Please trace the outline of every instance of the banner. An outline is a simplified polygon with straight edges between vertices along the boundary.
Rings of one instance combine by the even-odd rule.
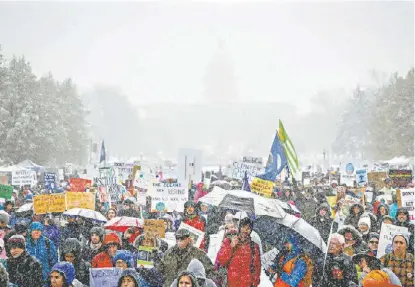
[[[415,199],[415,189],[413,188],[411,189],[401,189],[400,192],[400,206],[398,207],[401,207],[407,210],[409,214],[409,218],[411,221],[415,220],[415,207],[414,203]],[[399,204],[399,199],[398,202]]]
[[[390,169],[389,172],[389,178],[392,179],[393,187],[401,188],[405,188],[407,185],[411,183],[412,179],[412,170],[404,170]]]
[[[72,191],[66,193],[66,209],[68,210],[74,208],[79,208],[95,210],[95,193],[89,192],[72,192]]]
[[[381,230],[379,238],[379,243],[377,253],[377,258],[381,258],[384,255],[391,252],[392,250],[392,242],[393,236],[397,233],[409,234],[408,233],[408,228],[406,227],[402,227],[390,224],[388,224],[382,223]]]
[[[34,213],[37,214],[43,214],[55,212],[64,212],[65,210],[65,194],[51,194],[49,195],[38,195],[34,196],[33,203]]]
[[[0,184],[0,198],[11,199],[13,190],[13,187],[9,185],[6,185]]]
[[[248,177],[248,181],[251,182],[253,178],[254,177],[258,174],[263,173],[264,170],[258,167],[258,165],[253,163],[239,162],[234,162],[231,167],[228,174],[229,177],[235,179],[239,180],[243,180],[246,172]]]
[[[387,173],[385,172],[370,172],[366,175],[368,175],[368,181],[374,183],[376,187],[377,190],[381,189],[385,186],[385,182],[384,181],[387,177]]]
[[[116,171],[118,182],[123,181],[123,182],[132,178],[134,164],[122,163],[114,163],[114,168],[116,168]]]
[[[165,236],[165,229],[164,220],[158,219],[145,219],[144,222],[144,232],[145,238],[155,238],[153,237],[160,238],[164,238]]]
[[[273,186],[274,186],[273,182],[265,180],[255,177],[252,182],[251,185],[251,191],[257,193],[266,197],[271,197],[273,190]]]
[[[90,268],[90,286],[93,287],[114,287],[118,286],[118,282],[121,275],[123,271],[121,268]]]
[[[183,149],[179,149],[178,162],[178,171],[177,177],[179,181],[184,182],[192,181],[197,183],[202,181],[201,177],[202,173],[202,151],[193,149],[185,149],[181,148]]]
[[[188,187],[187,183],[180,183],[182,182],[174,183],[163,183],[153,182],[149,189],[149,193],[151,197],[151,212],[171,212],[175,211],[182,212],[184,211],[184,203],[189,199],[188,191]]]
[[[356,181],[357,185],[363,187],[361,186],[366,186],[368,182],[367,170],[365,169],[358,169],[360,170],[356,170]]]
[[[340,179],[340,184],[346,184],[346,186],[350,187],[354,187],[354,182],[356,178],[357,177],[353,174],[350,174],[342,173]]]
[[[118,184],[117,179],[117,175],[114,168],[112,167],[108,167],[106,168],[100,168],[98,177],[94,178],[94,182],[96,183],[98,187],[106,187],[106,192],[109,196],[112,204],[113,203],[121,202],[123,190],[122,186]]]
[[[56,186],[56,174],[54,173],[45,172],[44,175],[44,177],[45,187],[50,190],[54,190]]]
[[[71,178],[69,179],[70,187],[70,191],[73,192],[85,192],[85,190],[90,188],[92,183],[92,181],[88,179],[78,178]]]
[[[12,185],[18,186],[31,185],[35,185],[37,181],[36,173],[35,171],[27,170],[25,171],[12,171]]]
[[[204,238],[204,232],[197,229],[193,227],[182,222],[179,227],[178,230],[183,229],[185,229],[189,231],[190,233],[190,237],[191,237],[193,242],[193,246],[200,248],[201,243]]]

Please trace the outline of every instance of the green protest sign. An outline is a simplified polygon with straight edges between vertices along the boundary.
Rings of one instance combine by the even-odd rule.
[[[9,185],[4,185],[0,184],[0,198],[10,199],[12,197],[13,187]]]

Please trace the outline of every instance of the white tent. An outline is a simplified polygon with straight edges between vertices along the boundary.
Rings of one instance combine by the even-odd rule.
[[[1,172],[7,172],[20,171],[24,171],[28,170],[28,169],[18,165],[14,165],[10,166],[1,166],[0,169]]]

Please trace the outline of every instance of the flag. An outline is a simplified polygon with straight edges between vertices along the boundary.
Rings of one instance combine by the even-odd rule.
[[[102,141],[101,151],[100,158],[100,163],[105,162],[106,160],[106,153],[105,148],[104,141]]]
[[[281,172],[288,162],[284,153],[283,147],[280,141],[278,133],[275,136],[270,152],[264,174],[255,176],[257,177],[266,180],[274,182],[276,178]]]
[[[298,158],[294,146],[289,138],[287,133],[283,125],[281,120],[279,120],[279,138],[283,147],[288,164],[289,170],[294,174],[298,171],[299,167]]]
[[[251,191],[248,179],[247,171],[246,170],[244,176],[243,181],[242,190],[249,192],[251,192]]]

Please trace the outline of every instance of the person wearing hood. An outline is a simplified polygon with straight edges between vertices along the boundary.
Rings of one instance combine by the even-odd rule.
[[[353,226],[347,225],[339,229],[337,233],[341,234],[345,238],[344,253],[350,256],[352,256],[355,254],[363,252],[370,250],[369,249],[368,245],[363,240],[361,235],[359,231],[354,228]]]
[[[122,272],[121,276],[118,281],[117,287],[149,287],[146,283],[136,271],[132,269],[127,269]]]
[[[39,287],[39,283],[44,281],[43,276],[43,272],[41,263],[34,257],[28,254],[26,250],[26,246],[25,239],[22,235],[14,235],[9,238],[7,242],[8,250],[10,250],[10,255],[7,261],[7,269],[9,276],[9,280],[10,282],[19,286],[30,287]]]
[[[92,265],[88,262],[85,262],[81,257],[81,243],[77,239],[73,238],[67,238],[64,242],[61,248],[61,261],[65,261],[74,264],[76,278],[82,283],[89,286],[89,271]]]
[[[360,204],[356,203],[356,204],[351,205],[349,210],[349,214],[346,218],[344,222],[344,225],[350,225],[357,229],[358,227],[358,223],[360,218],[364,212],[364,207]]]
[[[345,240],[344,236],[338,233],[333,233],[330,237],[326,260],[324,270],[323,282],[322,286],[330,286],[338,287],[349,286],[354,284],[357,285],[358,281],[357,272],[351,258],[343,252],[345,244]]]
[[[373,232],[369,234],[369,240],[368,242],[369,250],[368,254],[372,256],[377,256],[377,252],[379,243],[379,234]]]
[[[58,262],[58,255],[55,247],[53,242],[42,234],[44,229],[43,225],[39,222],[33,222],[29,228],[29,232],[28,237],[26,241],[26,248],[28,253],[33,256],[37,258],[42,265],[43,273],[44,280],[46,280],[50,271],[51,267]]]
[[[388,205],[381,203],[378,207],[376,211],[377,227],[378,230],[380,230],[382,221],[382,219],[385,215],[389,215],[389,209]]]
[[[157,260],[158,257],[155,257],[156,260],[155,265],[159,273],[164,275],[164,287],[170,287],[170,286],[176,277],[179,272],[186,270],[187,266],[188,266],[192,259],[198,259],[203,265],[209,278],[213,275],[214,268],[212,263],[204,251],[192,245],[192,239],[188,230],[184,229],[180,229],[175,233],[176,241],[176,245],[166,251],[166,252],[161,260]]]
[[[59,249],[60,245],[60,241],[61,239],[60,234],[60,230],[58,226],[55,223],[53,219],[54,218],[50,218],[46,217],[43,222],[44,222],[44,236],[45,236],[51,240],[55,244],[55,248],[58,249]]]
[[[108,221],[109,221],[117,216],[117,210],[115,208],[111,208],[107,210],[106,217]]]
[[[133,255],[130,251],[124,250],[117,250],[113,258],[112,259],[113,267],[121,268],[121,269],[125,270],[128,268],[134,268],[134,262]]]
[[[337,228],[338,224],[333,222],[333,220],[331,217],[330,207],[328,204],[322,203],[317,209],[315,213],[315,216],[311,219],[310,224],[318,230],[320,234],[322,239],[327,243],[331,230],[337,230]]]
[[[371,221],[369,217],[367,216],[361,216],[359,220],[358,225],[359,230],[362,235],[362,240],[367,243],[368,243],[371,226]]]
[[[409,246],[408,246],[410,253],[414,254],[414,224],[411,223],[409,217],[409,211],[402,207],[398,209],[395,220],[395,225],[408,228],[408,233],[410,234],[409,241]]]
[[[9,278],[9,276],[4,266],[0,265],[0,286],[9,287],[18,287],[17,285],[10,283]]]
[[[196,276],[191,272],[187,271],[184,271],[180,272],[177,279],[175,280],[177,281],[176,285],[173,286],[177,287],[200,287],[200,284],[199,286]]]
[[[313,191],[311,188],[307,188],[305,192],[301,193],[298,194],[296,201],[296,205],[300,211],[301,213],[301,217],[308,222],[312,221],[316,214],[316,210],[319,206],[319,205],[316,199],[314,198]]]
[[[188,225],[193,227],[201,231],[205,232],[205,228],[206,222],[204,218],[199,215],[198,216],[198,211],[197,204],[192,201],[187,201],[184,205],[184,218],[183,222]],[[200,246],[200,249],[204,250],[205,244],[205,240],[204,238]]]
[[[186,270],[187,271],[193,274],[196,279],[197,282],[199,287],[216,287],[216,285],[213,280],[206,278],[206,276],[205,269],[203,265],[200,261],[196,259],[192,259],[188,266]],[[170,287],[174,287],[179,286],[179,278],[178,278],[173,281],[173,282]]]
[[[9,221],[10,217],[10,215],[6,212],[4,210],[0,210],[0,238],[3,239],[7,233],[8,233],[10,229],[8,226]]]
[[[305,261],[301,257],[302,254],[300,246],[298,245],[296,237],[292,235],[288,235],[284,243],[284,247],[283,248],[274,261],[274,264],[271,265],[269,270],[271,274],[276,273],[277,277],[273,287],[302,287],[306,285],[302,282],[305,277],[307,270],[307,265]]]
[[[12,237],[14,235],[21,235],[26,238],[28,230],[27,225],[23,222],[17,222],[12,230],[11,230],[6,234],[4,238],[5,248],[6,253],[7,257],[10,257],[10,251],[7,244],[8,239]]]
[[[75,277],[76,275],[74,265],[68,262],[59,262],[54,265],[51,269],[51,271],[48,277],[45,287],[83,287],[84,285],[78,281]]]
[[[135,208],[135,203],[130,199],[128,198],[123,201],[123,206],[121,210],[119,211],[118,215],[119,217],[124,216],[138,218],[140,218],[140,214],[139,213]]]
[[[382,217],[381,225],[379,226],[379,230],[378,232],[379,234],[383,223],[388,224],[392,224],[393,226],[394,222],[394,218],[390,217],[392,216],[386,215]]]
[[[77,221],[76,218],[76,216],[66,216],[67,218],[67,222],[68,222],[64,228],[61,234],[61,241],[63,241],[67,239],[68,238],[75,238],[79,240],[81,240],[81,227]]]
[[[92,260],[92,268],[109,268],[113,267],[112,259],[115,255],[117,251],[121,249],[121,243],[119,238],[117,234],[115,233],[109,233],[104,236],[104,239],[102,245],[104,251],[103,251],[95,256]]]
[[[89,240],[83,248],[82,251],[81,257],[84,261],[89,262],[91,262],[94,257],[99,253],[103,251],[102,244],[104,236],[105,230],[101,227],[92,227],[90,231],[90,235]]]

